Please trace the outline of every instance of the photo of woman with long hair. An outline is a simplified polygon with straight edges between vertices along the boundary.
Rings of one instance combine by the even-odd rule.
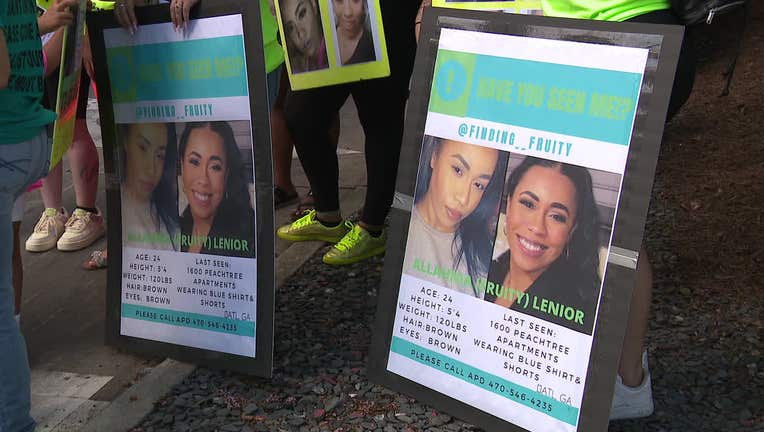
[[[425,140],[420,158],[418,175],[404,262],[404,272],[460,292],[482,298],[484,293],[477,282],[487,276],[491,255],[491,245],[504,175],[507,163],[507,153],[492,148],[428,136]]]
[[[509,249],[492,262],[488,280],[502,287],[492,293],[486,293],[486,300],[586,333],[591,333],[601,280],[598,271],[599,260],[598,213],[593,191],[591,175],[587,168],[528,156],[509,174],[505,191],[507,196],[506,219],[503,229]],[[518,293],[527,294],[529,302],[527,308],[523,300],[518,300]]]
[[[134,123],[132,124],[118,124],[117,131],[122,143],[119,153],[122,172],[121,186],[123,245],[127,246],[160,250],[179,250],[179,245],[176,238],[178,227],[176,166],[177,156],[177,140],[174,123]]]
[[[242,257],[255,257],[255,215],[250,203],[247,175],[239,148],[236,143],[234,133],[229,123],[224,121],[188,123],[181,136],[179,148],[181,177],[185,196],[189,203],[180,216],[181,238],[181,251],[187,252]]]
[[[299,73],[325,69],[329,67],[327,53],[318,0],[279,0],[279,9],[283,27],[290,68],[292,73]]]
[[[366,0],[330,0],[335,18],[335,26],[340,64],[345,65],[364,63],[376,60],[374,41],[370,26],[369,8]]]

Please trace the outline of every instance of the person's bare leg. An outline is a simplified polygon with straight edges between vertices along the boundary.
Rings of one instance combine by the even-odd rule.
[[[51,208],[60,209],[62,205],[62,177],[63,173],[62,168],[62,162],[59,162],[48,174],[47,176],[42,179],[41,195],[45,208]]]
[[[69,216],[67,209],[62,210],[62,192],[63,162],[59,162],[41,181],[41,186],[40,191],[44,207],[43,211],[31,234],[26,240],[24,244],[26,250],[32,252],[44,252],[56,247],[58,241],[65,232],[67,220]]]
[[[83,208],[94,208],[97,194],[99,167],[99,159],[95,144],[87,128],[87,124],[85,119],[77,119],[75,124],[74,139],[72,144],[67,153],[68,159],[72,173],[72,178],[75,191],[76,205]]]
[[[21,311],[21,298],[23,283],[23,266],[20,249],[20,228],[21,222],[13,222],[13,242],[12,265],[12,283],[14,291],[14,311],[15,315],[19,315]]]
[[[652,269],[644,245],[640,252],[637,265],[635,281],[631,304],[619,367],[619,373],[625,385],[633,387],[639,386],[643,381],[642,355],[648,324],[652,295]]]

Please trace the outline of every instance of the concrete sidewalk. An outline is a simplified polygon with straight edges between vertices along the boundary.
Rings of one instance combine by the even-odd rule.
[[[83,251],[65,253],[54,250],[39,254],[23,251],[23,243],[32,231],[43,208],[40,193],[28,193],[21,233],[22,254],[24,263],[24,288],[22,300],[22,330],[27,342],[32,373],[32,413],[39,424],[38,431],[74,431],[83,430],[116,431],[127,430],[149,412],[155,401],[190,372],[194,367],[158,357],[139,356],[104,346],[106,271],[85,271],[81,266],[92,250],[106,248],[105,238]],[[363,202],[366,180],[362,149],[363,136],[353,103],[350,99],[340,112],[342,128],[338,150],[341,174],[340,194],[344,215],[360,208]],[[276,282],[277,288],[324,244],[319,242],[292,244],[276,239]],[[91,99],[88,110],[88,124],[102,158],[100,129],[96,102]],[[308,184],[297,158],[292,163],[293,180],[301,197],[308,191]],[[74,192],[68,167],[65,163],[63,203],[70,212],[74,206]],[[287,223],[295,205],[290,205],[275,212],[276,226]],[[106,208],[102,162],[97,203],[102,210]]]

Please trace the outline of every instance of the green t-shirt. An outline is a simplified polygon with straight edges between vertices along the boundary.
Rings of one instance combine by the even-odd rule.
[[[659,10],[671,9],[669,0],[541,0],[544,15],[558,17],[598,20],[605,21],[624,21],[640,15]]]
[[[267,0],[260,0],[261,17],[263,37],[263,42],[266,68],[266,72],[270,73],[284,62],[284,55],[283,50],[278,42],[277,33],[278,27],[275,18],[272,14]]]
[[[54,121],[56,117],[55,113],[44,109],[41,104],[44,84],[44,72],[42,51],[34,0],[0,0],[0,25],[6,40],[11,68],[8,86],[0,91],[0,144],[14,144],[29,140],[39,134],[43,126]]]

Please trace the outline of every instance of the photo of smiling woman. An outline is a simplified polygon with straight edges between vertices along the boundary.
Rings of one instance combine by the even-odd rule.
[[[224,121],[188,123],[182,134],[179,147],[181,176],[183,191],[188,203],[180,216],[181,238],[181,251],[186,252],[251,258],[255,256],[255,215],[250,203],[250,193],[247,186],[249,176],[230,124]]]
[[[374,41],[371,29],[371,22],[367,0],[331,0],[330,4],[334,13],[336,37],[338,49],[339,63],[343,65],[348,65],[376,61]]]
[[[491,148],[444,139],[426,136],[421,154],[403,269],[405,273],[472,296],[483,298],[483,292],[478,281],[486,277],[490,261],[496,216],[508,157],[507,153]]]
[[[318,0],[278,0],[279,10],[283,28],[290,69],[293,74],[329,68],[327,53]]]
[[[119,154],[121,161],[119,165],[122,169],[121,195],[122,207],[122,230],[123,246],[161,250],[178,250],[179,246],[176,236],[178,229],[176,167],[177,151],[175,126],[171,123],[135,123],[135,124],[118,124],[118,135],[123,141]]]
[[[598,272],[599,261],[598,214],[589,170],[583,167],[526,156],[508,177],[505,192],[506,197],[505,224],[497,230],[505,236],[508,249],[492,262],[488,280],[497,285],[494,290],[488,289],[485,299],[499,305],[514,309],[586,334],[591,334],[601,281]]]

